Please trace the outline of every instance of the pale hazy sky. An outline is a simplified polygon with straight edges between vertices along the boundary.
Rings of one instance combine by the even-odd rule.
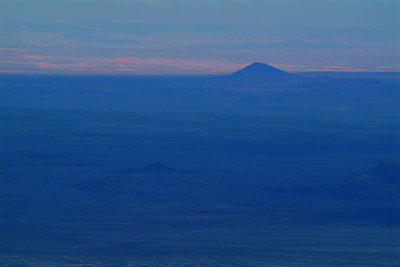
[[[388,0],[276,0],[269,1],[253,0],[205,0],[201,1],[157,0],[136,1],[120,0],[107,1],[103,0],[0,0],[0,72],[45,73],[178,74],[228,73],[255,61],[260,61],[291,71],[324,70],[353,71],[357,70],[380,71],[400,71],[400,30],[400,1]]]

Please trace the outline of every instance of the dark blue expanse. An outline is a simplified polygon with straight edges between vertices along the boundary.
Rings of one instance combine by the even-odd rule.
[[[398,75],[361,74],[351,76],[337,73],[328,77],[314,74],[265,77],[251,74],[243,76],[211,77],[45,76],[0,75],[0,240],[0,266],[86,266],[90,264],[104,266],[180,265],[187,266],[201,265],[232,266],[238,265],[317,266],[396,266],[400,264],[399,162],[400,142],[399,99]]]

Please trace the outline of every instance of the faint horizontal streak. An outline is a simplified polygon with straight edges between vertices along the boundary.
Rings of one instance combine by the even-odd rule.
[[[165,75],[188,74],[196,75],[205,74],[220,74],[231,73],[253,62],[233,63],[227,60],[215,59],[188,59],[148,57],[73,57],[53,55],[31,54],[27,53],[20,49],[6,48],[0,48],[0,71],[3,73],[13,73],[17,72],[28,73],[59,73],[65,72],[69,73],[118,74],[167,74]],[[287,71],[299,72],[304,71],[368,71],[365,69],[359,68],[355,68],[348,66],[336,66],[332,65],[316,67],[299,64],[272,64],[274,66]],[[378,71],[396,71],[396,69],[380,66],[375,69]]]

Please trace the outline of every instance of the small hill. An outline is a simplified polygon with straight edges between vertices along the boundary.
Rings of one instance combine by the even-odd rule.
[[[263,79],[280,78],[284,77],[295,76],[294,74],[291,74],[279,69],[263,63],[256,62],[238,71],[231,74],[230,77],[236,78],[255,79]]]
[[[360,176],[363,177],[375,177],[381,181],[381,182],[390,184],[395,185],[400,185],[400,163],[392,162],[379,162],[376,167],[372,169],[368,172]]]
[[[376,167],[355,177],[355,178],[348,183],[343,185],[336,189],[337,193],[353,197],[376,198],[381,198],[400,199],[400,164],[395,162],[379,162]]]

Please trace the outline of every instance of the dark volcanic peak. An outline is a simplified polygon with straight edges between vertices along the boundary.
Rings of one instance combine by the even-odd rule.
[[[279,69],[263,63],[256,62],[230,75],[233,77],[254,78],[269,78],[286,76],[291,75],[291,74]]]

